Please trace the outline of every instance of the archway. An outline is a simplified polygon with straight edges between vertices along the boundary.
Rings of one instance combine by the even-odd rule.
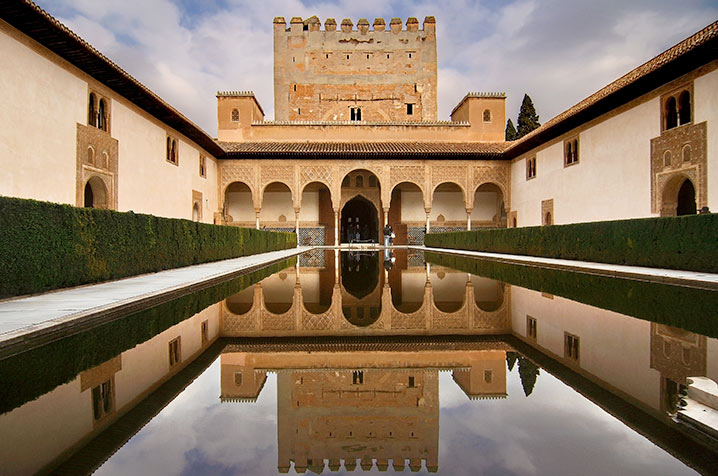
[[[697,211],[697,204],[695,188],[691,180],[684,175],[678,174],[671,178],[664,187],[661,199],[661,216],[671,216],[695,214]]]
[[[474,196],[472,214],[471,212],[472,227],[505,227],[507,222],[503,194],[501,188],[497,185],[493,183],[484,183],[475,190]]]
[[[88,208],[100,208],[104,209],[108,208],[108,196],[107,189],[103,181],[100,177],[92,176],[85,185],[84,194],[84,206]]]
[[[482,310],[488,312],[492,312],[498,310],[503,303],[504,299],[505,284],[499,281],[472,275],[471,279],[474,290],[474,297],[476,305]]]
[[[676,213],[677,216],[696,214],[697,212],[695,189],[689,179],[685,179],[678,191]]]
[[[466,274],[454,271],[448,268],[431,266],[430,280],[432,287],[432,291],[434,304],[439,311],[447,313],[453,313],[458,311],[463,307],[466,294]]]
[[[254,228],[256,224],[256,218],[253,201],[252,192],[249,186],[242,182],[233,182],[226,188],[225,192],[223,212],[225,222],[229,224],[237,225]]]
[[[451,182],[444,182],[435,188],[432,195],[431,220],[431,231],[438,232],[466,229],[466,207],[463,190],[458,184]]]
[[[303,245],[334,245],[334,216],[331,193],[327,186],[320,182],[311,182],[304,187],[301,197],[301,204],[299,216],[299,229],[298,244]]]
[[[284,231],[290,231],[295,229],[295,218],[294,207],[292,199],[292,193],[288,185],[278,182],[273,182],[264,187],[260,213],[260,227]]]
[[[225,305],[230,312],[237,315],[242,315],[248,313],[253,307],[254,292],[255,286],[249,286],[243,290],[225,299]]]
[[[358,195],[346,203],[342,209],[341,218],[342,242],[347,243],[360,241],[365,242],[378,242],[379,238],[379,227],[378,212],[374,204],[362,196]]]
[[[394,241],[394,245],[417,244],[423,244],[423,238],[426,221],[423,192],[419,186],[410,182],[403,182],[398,184],[392,189],[390,206],[388,216],[388,222],[393,227],[396,237]]]

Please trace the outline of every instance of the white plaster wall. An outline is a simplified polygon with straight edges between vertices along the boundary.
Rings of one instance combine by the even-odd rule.
[[[251,192],[247,191],[248,192],[234,192],[226,193],[227,213],[232,217],[233,221],[242,222],[255,222],[256,217],[255,215]]]
[[[537,320],[537,345],[562,358],[564,354],[564,331],[577,336],[580,340],[579,352],[581,369],[653,408],[660,410],[660,373],[650,367],[650,322],[568,300],[557,296],[552,299],[544,297],[538,292],[514,286],[511,292],[512,327],[515,334],[526,337],[526,316],[530,315]]]
[[[192,189],[202,192],[203,202],[202,221],[212,223],[213,213],[218,209],[217,190],[217,162],[210,156],[207,160],[207,178],[202,178],[199,174],[199,161],[200,149],[169,128],[151,118],[129,103],[114,97],[112,103],[111,135],[119,141],[119,151],[118,210],[152,214],[167,217],[192,219]],[[166,160],[166,140],[168,131],[179,140],[179,166],[174,165]]]
[[[75,204],[76,144],[76,123],[87,123],[86,109],[88,90],[87,83],[54,62],[38,53],[16,38],[10,26],[0,20],[0,51],[2,55],[2,65],[0,69],[0,161],[0,195],[11,196],[71,204]]]
[[[292,199],[289,191],[284,192],[266,192],[265,191],[260,214],[260,221],[277,222],[280,215],[284,215],[286,219],[286,223],[291,227],[293,227],[295,222],[295,217]]]
[[[498,204],[497,202],[499,193],[495,192],[482,192],[476,191],[474,197],[474,203],[471,215],[472,220],[481,221],[491,221],[498,212]]]
[[[466,208],[462,192],[458,191],[459,192],[436,192],[433,194],[432,207],[430,215],[431,220],[435,221],[440,214],[444,216],[446,221],[466,221]]]
[[[61,386],[33,401],[0,416],[0,458],[2,474],[11,475],[34,474],[87,434],[93,430],[93,416],[91,390],[80,393],[81,384],[79,376],[67,384]]]
[[[171,327],[149,340],[122,354],[122,369],[115,374],[116,402],[116,408],[120,409],[129,403],[167,375],[170,370],[169,361],[169,342],[177,337],[181,337],[181,357],[183,362],[201,349],[201,322],[207,319],[209,324],[208,337],[210,341],[218,335],[219,329],[220,304],[214,304],[194,316]]]
[[[319,219],[319,191],[305,191],[302,195],[302,199],[299,217],[300,222],[311,222],[316,223]]]
[[[657,97],[592,126],[579,134],[579,163],[568,167],[563,167],[563,138],[513,161],[511,173],[512,191],[512,210],[517,212],[518,226],[533,226],[541,224],[541,201],[549,199],[554,199],[554,223],[558,224],[644,217],[651,216],[650,173],[650,140],[660,135],[660,105]],[[525,157],[537,156],[536,177],[529,180],[525,179],[526,164]]]
[[[694,80],[694,124],[700,123],[704,121],[708,121],[707,136],[708,168],[707,167],[708,205],[712,212],[718,211],[718,132],[715,127],[718,126],[718,70],[715,70]]]
[[[402,222],[426,222],[426,213],[425,213],[423,196],[420,191],[412,192],[401,191],[401,218]]]

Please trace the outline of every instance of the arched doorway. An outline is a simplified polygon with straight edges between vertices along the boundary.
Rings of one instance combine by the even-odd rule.
[[[472,213],[471,215],[472,227],[479,227],[483,226],[490,227],[506,227],[507,220],[503,194],[500,187],[493,183],[484,183],[475,190]]]
[[[423,238],[426,221],[424,198],[421,188],[416,184],[409,182],[403,182],[398,184],[392,189],[390,205],[388,216],[388,222],[393,227],[396,237],[394,241],[394,245],[417,244],[423,244]]]
[[[466,229],[466,209],[463,190],[458,184],[451,182],[443,182],[434,189],[432,196],[431,219],[431,231],[436,232],[453,231]]]
[[[689,179],[685,179],[678,191],[676,213],[677,216],[696,214],[697,212],[695,188]]]
[[[290,231],[295,229],[295,216],[292,193],[288,185],[278,182],[273,182],[266,186],[263,192],[260,215],[260,227],[280,231]]]
[[[661,216],[675,216],[697,214],[697,208],[696,191],[693,182],[684,175],[680,174],[671,178],[665,185],[661,198]]]
[[[346,203],[342,209],[341,218],[342,242],[347,243],[362,241],[378,242],[379,238],[379,227],[378,212],[374,204],[362,196],[358,195]]]
[[[334,216],[331,193],[325,184],[318,182],[311,182],[302,189],[299,217],[299,229],[298,244],[303,245],[334,245]]]
[[[224,221],[228,224],[254,228],[256,224],[256,216],[254,210],[252,192],[248,185],[242,182],[233,182],[226,188],[225,193],[223,211]]]
[[[84,206],[88,208],[100,208],[104,209],[108,208],[108,196],[107,189],[102,179],[96,176],[92,176],[85,185],[84,194]]]

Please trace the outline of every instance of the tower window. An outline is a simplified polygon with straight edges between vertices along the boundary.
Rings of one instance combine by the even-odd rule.
[[[361,108],[357,107],[353,107],[350,111],[350,117],[351,121],[361,121],[362,119]]]
[[[96,98],[94,93],[91,93],[89,97],[88,110],[88,125],[95,127],[96,123],[97,113],[95,107]]]
[[[406,111],[407,115],[413,115],[414,109],[414,105],[410,103],[407,103],[406,106]]]
[[[354,371],[352,375],[353,383],[355,385],[362,385],[363,383],[363,378],[364,374],[363,371]]]
[[[483,121],[486,122],[491,122],[491,111],[488,109],[487,109],[483,111]]]
[[[411,59],[412,57],[412,53],[408,53],[408,58]]]
[[[350,59],[350,55],[348,53],[346,56],[347,61],[348,60]]]
[[[239,110],[235,108],[231,112],[231,121],[234,122],[239,122]]]
[[[295,91],[297,91],[297,86],[295,83],[293,86],[293,91],[297,92]]]
[[[665,110],[665,119],[666,129],[671,129],[677,127],[677,112],[676,99],[670,96],[666,102]]]
[[[679,117],[679,121],[681,125],[691,122],[691,107],[690,94],[688,91],[684,91],[680,94],[678,102],[679,104],[679,109],[678,113]]]
[[[99,103],[98,112],[98,116],[97,127],[103,131],[107,131],[106,103],[104,99],[100,99]]]
[[[366,56],[366,59],[370,59],[370,55],[368,53]]]
[[[386,57],[388,59],[390,59],[390,54],[387,54]]]

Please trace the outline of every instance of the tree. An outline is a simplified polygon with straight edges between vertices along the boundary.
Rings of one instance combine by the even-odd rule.
[[[513,368],[518,358],[518,354],[515,352],[507,351],[506,353],[506,357],[507,365],[509,372],[512,371]]]
[[[507,123],[505,131],[505,140],[507,141],[511,141],[517,139],[517,132],[511,119],[509,118],[507,122]]]
[[[539,117],[536,113],[535,108],[531,99],[527,94],[524,94],[517,122],[518,129],[517,130],[518,138],[522,137],[540,126]]]
[[[527,397],[531,394],[534,388],[537,377],[539,374],[539,368],[531,361],[524,357],[519,357],[518,361],[519,373],[520,378],[525,395]]]

